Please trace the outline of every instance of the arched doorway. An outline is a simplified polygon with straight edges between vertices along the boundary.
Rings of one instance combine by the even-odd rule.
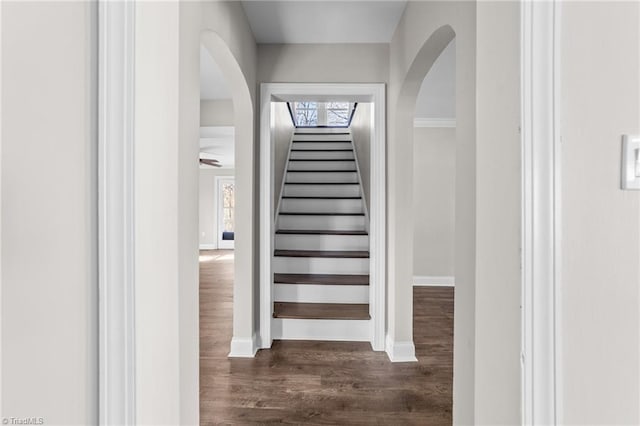
[[[253,285],[253,248],[254,244],[253,215],[254,198],[253,193],[254,181],[253,158],[253,105],[247,82],[237,61],[222,38],[215,32],[205,29],[200,36],[201,44],[216,62],[229,88],[233,105],[233,116],[235,159],[235,213],[234,248],[235,254],[233,298],[233,338],[231,342],[230,357],[252,357],[258,347],[254,342],[255,329],[254,312],[255,289]]]

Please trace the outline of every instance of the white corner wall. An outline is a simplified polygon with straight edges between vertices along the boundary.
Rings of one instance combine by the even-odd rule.
[[[218,201],[216,198],[216,177],[222,176],[227,177],[235,177],[235,169],[222,169],[200,168],[199,171],[199,243],[201,248],[205,247],[209,248],[217,245],[218,211]]]
[[[258,44],[258,82],[309,83],[374,83],[387,82],[389,74],[389,44]]]
[[[370,190],[371,174],[370,170],[371,156],[372,108],[372,104],[368,102],[362,102],[357,105],[350,128],[351,127],[352,136],[361,176],[362,184],[364,195],[367,205],[367,209],[370,210]]]
[[[225,99],[223,100],[200,100],[200,126],[234,126],[234,107],[232,99]]]
[[[562,242],[561,261],[560,342],[561,424],[640,424],[640,192],[620,190],[621,134],[640,134],[640,4],[636,2],[604,2],[563,2],[561,8],[561,93],[560,97],[562,142],[561,179]]]
[[[455,162],[456,128],[433,128],[415,127],[414,132],[414,148],[413,165],[414,181],[413,194],[414,224],[414,264],[413,275],[420,277],[454,277],[455,201],[455,177],[456,171]]]
[[[97,8],[91,2],[1,2],[2,71],[1,178],[1,244],[2,248],[1,291],[1,417],[42,417],[44,424],[59,425],[98,424],[97,203],[97,66]]]
[[[254,275],[254,224],[255,220],[253,104],[255,94],[256,46],[241,5],[237,2],[137,2],[136,7],[136,174],[136,354],[137,358],[136,387],[136,421],[141,424],[199,424],[199,385],[198,228],[199,174],[198,161],[200,118],[199,61],[201,43],[211,51],[234,91],[234,119],[235,133],[237,208],[236,221],[244,231],[236,233],[235,248],[236,252],[234,294],[234,338],[250,339],[255,330],[254,297],[257,286]]]
[[[520,2],[478,2],[477,9],[476,115],[477,127],[476,231],[475,374],[475,424],[519,424],[521,420],[521,268],[521,138],[519,130],[521,118],[520,111]]]
[[[283,179],[291,140],[295,127],[292,121],[286,102],[272,102],[273,113],[272,120],[273,125],[271,129],[274,142],[274,185],[273,198],[274,214],[278,204]]]

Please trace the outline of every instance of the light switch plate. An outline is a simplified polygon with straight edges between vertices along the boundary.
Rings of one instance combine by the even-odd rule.
[[[640,135],[623,135],[622,154],[621,181],[621,188],[627,190],[640,190]]]

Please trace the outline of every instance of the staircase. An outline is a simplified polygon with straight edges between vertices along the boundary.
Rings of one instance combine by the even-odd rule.
[[[369,250],[368,221],[356,156],[350,131],[343,128],[297,128],[293,136],[285,169],[282,189],[278,205],[273,260],[274,299],[272,329],[274,339],[370,341],[371,331],[369,309]]]

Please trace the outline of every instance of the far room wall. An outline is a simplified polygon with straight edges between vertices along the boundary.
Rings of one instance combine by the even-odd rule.
[[[432,280],[436,277],[454,277],[455,195],[455,127],[414,127],[414,155],[413,159],[414,175],[414,209],[415,213],[414,226],[414,278],[417,284],[426,279]]]
[[[199,171],[199,230],[200,228],[199,243],[201,249],[208,249],[215,248],[217,244],[218,226],[218,200],[216,196],[216,187],[217,181],[216,177],[234,177],[235,173],[235,169],[225,169],[201,168]]]

